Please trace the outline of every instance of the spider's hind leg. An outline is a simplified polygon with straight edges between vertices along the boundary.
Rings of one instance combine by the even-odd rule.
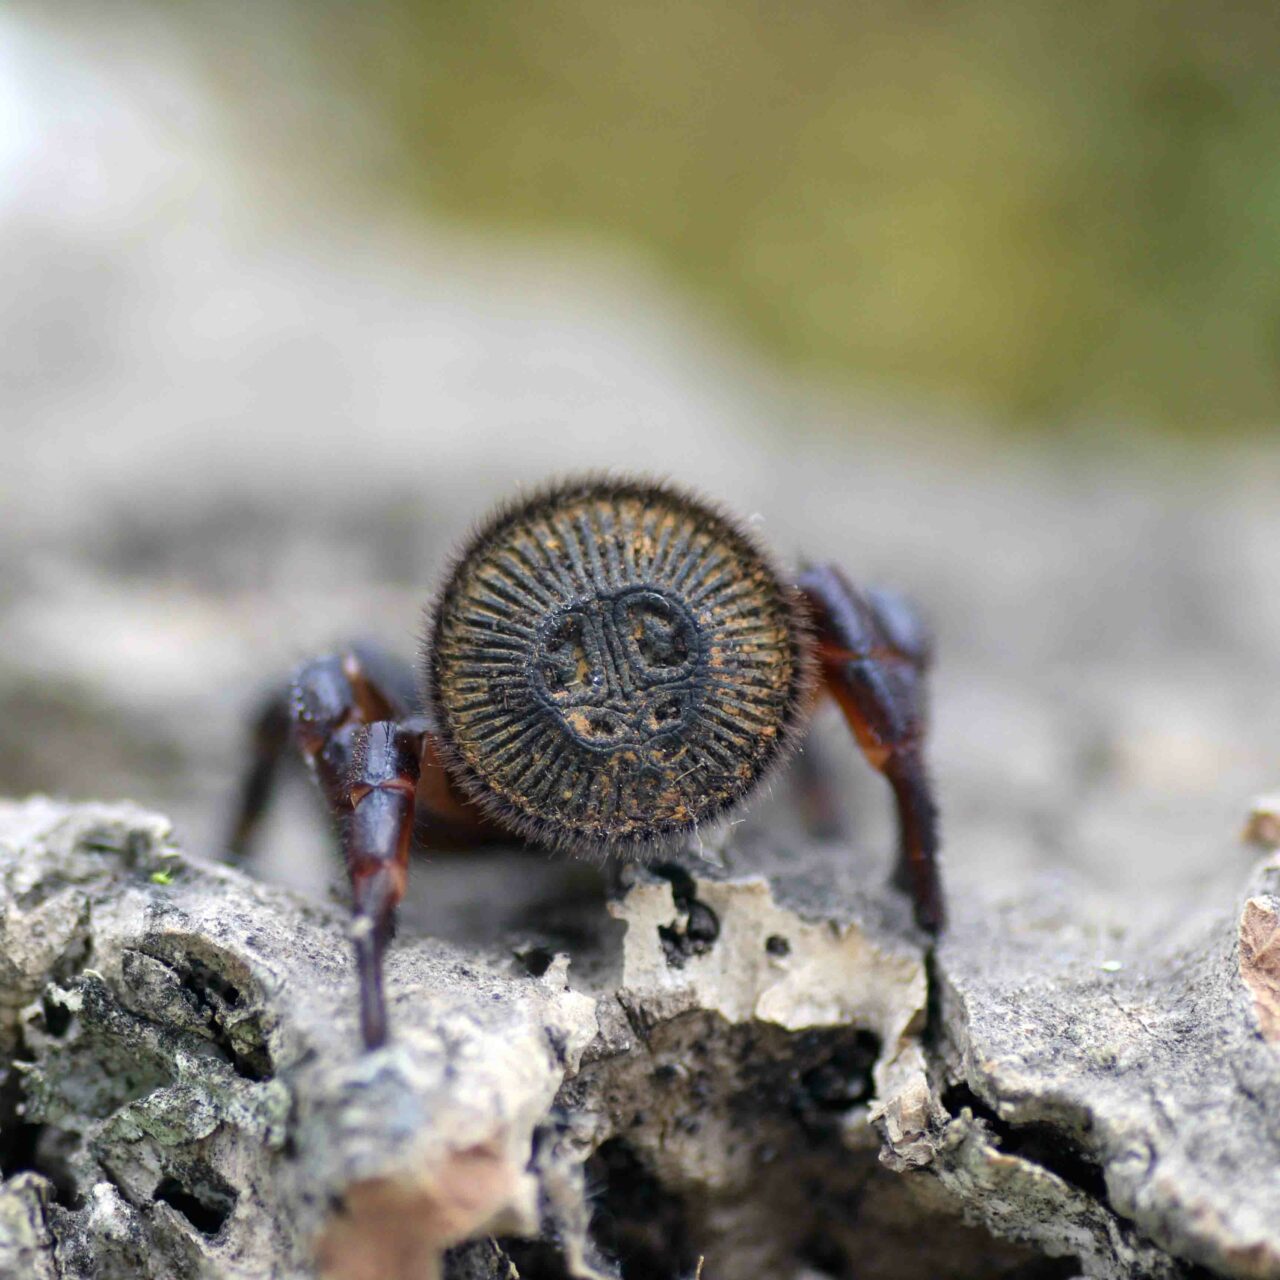
[[[911,893],[918,925],[934,933],[944,925],[945,907],[937,860],[937,812],[924,762],[926,722],[925,674],[932,654],[928,631],[905,599],[888,591],[858,591],[834,565],[805,570],[798,584],[813,614],[822,682],[835,699],[868,761],[887,778],[895,797],[899,828],[899,854],[893,883]]]

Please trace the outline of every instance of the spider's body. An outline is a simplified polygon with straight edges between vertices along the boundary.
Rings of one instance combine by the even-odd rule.
[[[809,639],[795,591],[781,580],[764,555],[729,519],[670,489],[639,483],[587,483],[546,492],[501,513],[480,531],[455,567],[435,609],[424,661],[431,705],[453,775],[494,821],[540,843],[583,851],[636,852],[682,835],[740,801],[789,745],[809,690]]]
[[[494,514],[463,548],[432,610],[421,675],[425,709],[397,664],[365,648],[309,663],[264,711],[231,845],[242,853],[268,798],[275,765],[291,736],[307,758],[341,826],[354,897],[363,1036],[371,1048],[386,1038],[381,959],[404,887],[415,822],[428,843],[448,845],[470,837],[510,833],[540,845],[635,858],[671,843],[742,802],[795,745],[820,687],[834,695],[869,761],[889,779],[897,801],[901,839],[898,882],[914,894],[918,922],[932,930],[942,924],[934,813],[923,765],[923,675],[929,648],[915,614],[895,595],[856,591],[835,568],[811,569],[789,584],[759,545],[730,517],[679,489],[647,481],[590,478],[557,484]]]

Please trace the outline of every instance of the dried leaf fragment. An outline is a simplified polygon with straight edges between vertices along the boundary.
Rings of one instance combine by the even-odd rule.
[[[1267,850],[1280,849],[1280,794],[1269,794],[1255,799],[1251,805],[1242,835],[1245,842]]]
[[[1239,936],[1240,955],[1239,966],[1241,977],[1253,996],[1255,1013],[1263,1037],[1272,1044],[1280,1045],[1280,917],[1270,899],[1251,898],[1246,904],[1240,921]]]

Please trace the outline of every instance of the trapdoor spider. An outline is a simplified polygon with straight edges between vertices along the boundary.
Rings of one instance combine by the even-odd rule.
[[[795,748],[821,690],[833,695],[868,761],[888,779],[896,802],[900,841],[895,883],[911,893],[918,925],[936,933],[945,915],[936,859],[936,814],[922,758],[928,637],[913,611],[896,594],[855,588],[835,566],[806,569],[792,584],[738,522],[694,495],[660,482],[581,477],[554,484],[495,512],[464,545],[432,607],[418,677],[365,645],[306,663],[261,712],[230,841],[233,854],[243,856],[267,804],[279,761],[291,740],[305,757],[339,825],[354,901],[353,933],[364,1044],[379,1047],[388,1036],[381,969],[405,886],[411,843],[446,849],[513,834],[542,847],[642,859],[740,804]]]

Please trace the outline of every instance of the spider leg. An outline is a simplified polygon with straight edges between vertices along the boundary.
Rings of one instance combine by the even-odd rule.
[[[383,980],[383,956],[395,929],[395,913],[407,885],[409,852],[416,813],[416,794],[426,727],[421,719],[406,721],[378,721],[363,727],[355,737],[356,752],[348,793],[349,812],[343,830],[344,855],[353,892],[353,937],[359,985],[361,1033],[366,1048],[376,1048],[386,1042],[387,1028]]]
[[[893,883],[911,894],[918,925],[934,933],[944,925],[945,909],[938,865],[937,813],[924,762],[926,719],[925,673],[931,658],[929,635],[915,612],[903,598],[885,591],[859,591],[832,565],[805,570],[798,583],[813,616],[822,682],[838,703],[866,759],[887,778],[894,795],[899,825],[899,853]]]
[[[285,747],[291,739],[307,763],[331,812],[337,818],[353,901],[352,933],[359,985],[361,1034],[367,1048],[385,1043],[387,1030],[383,981],[383,957],[394,932],[396,909],[403,896],[416,817],[420,812],[444,833],[460,835],[484,830],[481,818],[453,793],[440,762],[435,736],[424,717],[412,714],[409,686],[393,687],[365,649],[353,649],[309,662],[297,671],[285,692],[267,703],[259,717],[254,737],[255,755],[245,782],[233,828],[233,846],[243,850],[265,808]]]
[[[243,864],[251,859],[256,839],[279,782],[283,765],[290,759],[295,745],[293,706],[299,681],[305,676],[308,682],[320,681],[331,688],[326,696],[318,689],[313,696],[329,697],[333,727],[349,714],[348,704],[360,707],[368,720],[405,717],[414,713],[417,703],[413,674],[408,665],[371,643],[356,643],[340,654],[309,663],[262,699],[252,719],[249,738],[249,764],[244,773],[224,846],[230,861]],[[347,695],[342,692],[343,676],[352,687]]]
[[[224,843],[228,860],[234,863],[248,863],[261,824],[277,786],[282,762],[291,744],[288,688],[269,695],[261,704],[252,719],[249,742],[250,762],[242,777],[239,794],[234,806],[234,816]]]

